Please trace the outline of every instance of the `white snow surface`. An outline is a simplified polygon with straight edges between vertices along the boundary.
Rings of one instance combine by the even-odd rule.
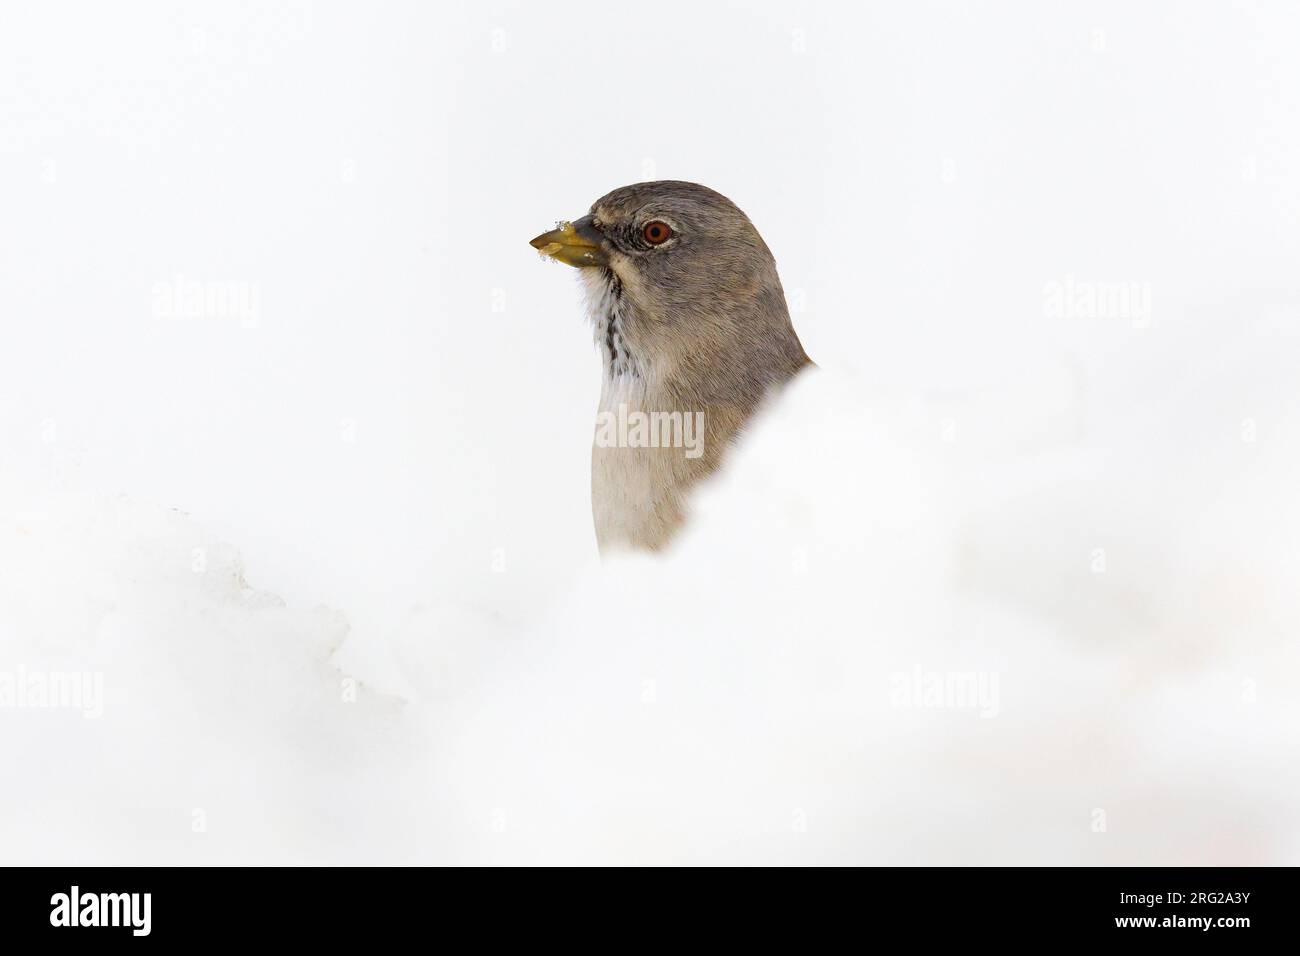
[[[1142,4],[748,2],[607,5],[596,19],[526,3],[56,2],[6,10],[0,61],[0,864],[566,862],[1300,864],[1300,513],[1300,124],[1300,5]],[[693,528],[668,555],[597,562],[589,511],[589,454],[599,375],[572,270],[541,264],[526,241],[619,185],[678,178],[713,186],[746,211],[775,255],[797,332],[820,369],[782,396],[699,500]],[[629,35],[654,54],[655,82],[554,83],[556,54],[638,62]],[[89,708],[4,697],[19,675],[38,688],[71,674],[103,688]],[[1116,315],[1060,289],[1136,288],[1141,308]],[[244,313],[208,304],[205,293],[231,289]]]
[[[1223,361],[1155,415],[1106,417],[1062,372],[1057,404],[1022,402],[1013,383],[961,405],[973,434],[932,432],[951,403],[874,393],[837,372],[811,372],[779,399],[738,451],[726,476],[701,493],[695,526],[669,555],[587,563],[565,591],[513,616],[453,599],[411,610],[388,638],[403,694],[380,692],[346,667],[347,609],[294,607],[246,582],[239,552],[175,510],[38,484],[3,489],[20,506],[4,527],[0,572],[4,670],[103,673],[103,716],[36,707],[0,712],[0,743],[17,785],[4,789],[0,841],[10,862],[128,863],[297,862],[560,862],[1273,864],[1296,862],[1300,741],[1297,647],[1297,406],[1269,441],[1180,429],[1189,417],[1211,422],[1236,392],[1288,385],[1267,327],[1243,377]],[[923,706],[899,692],[917,673],[981,675],[997,692],[977,706]]]

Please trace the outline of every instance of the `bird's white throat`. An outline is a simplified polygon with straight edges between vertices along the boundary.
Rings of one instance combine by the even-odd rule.
[[[588,314],[592,323],[594,340],[602,359],[603,376],[601,409],[616,408],[619,401],[629,402],[644,398],[645,363],[642,357],[635,354],[628,341],[625,326],[627,305],[622,281],[611,270],[602,268],[589,268],[578,271],[583,283]],[[612,405],[606,402],[607,397],[613,401]]]
[[[629,304],[621,281],[609,269],[580,269],[596,345],[602,357],[602,385],[593,441],[592,472],[592,510],[598,544],[603,552],[626,547],[657,548],[665,543],[684,517],[684,495],[688,474],[701,464],[705,425],[703,411],[688,420],[680,409],[674,414],[655,392],[653,370],[648,358],[637,354],[625,335]],[[644,424],[644,441],[635,436],[634,424]],[[655,421],[649,416],[667,414],[670,419]]]

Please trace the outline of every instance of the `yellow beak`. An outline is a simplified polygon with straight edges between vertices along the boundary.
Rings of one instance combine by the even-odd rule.
[[[556,229],[538,236],[530,241],[531,245],[542,253],[566,264],[577,267],[588,267],[608,264],[608,258],[603,249],[603,237],[592,225],[592,216],[586,216],[574,222],[561,222]]]

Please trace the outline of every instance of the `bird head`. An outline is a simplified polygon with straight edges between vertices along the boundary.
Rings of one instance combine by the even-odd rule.
[[[726,197],[701,185],[675,180],[626,185],[598,199],[584,216],[534,238],[530,244],[545,255],[582,270],[594,311],[617,311],[617,332],[640,367],[700,370],[730,359],[734,376],[749,366],[750,376],[763,380],[807,362],[792,328],[772,254],[749,218]],[[598,327],[613,328],[616,316],[595,315]]]
[[[748,217],[727,198],[706,187],[687,182],[665,181],[635,184],[616,189],[595,202],[586,215],[530,240],[533,247],[556,260],[580,268],[609,268],[635,296],[639,291],[648,305],[670,305],[677,300],[699,301],[701,296],[752,291],[767,282],[779,286],[772,255]]]

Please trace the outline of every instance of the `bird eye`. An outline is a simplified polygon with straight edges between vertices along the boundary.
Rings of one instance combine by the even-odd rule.
[[[673,231],[669,225],[661,221],[655,220],[647,223],[643,226],[642,233],[645,240],[652,245],[660,245],[672,237]]]

